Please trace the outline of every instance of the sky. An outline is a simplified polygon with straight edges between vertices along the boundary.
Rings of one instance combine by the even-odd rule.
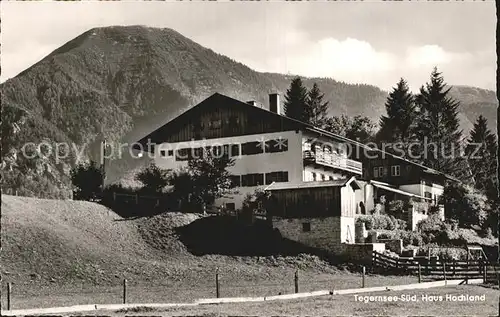
[[[1,82],[15,76],[70,40],[91,28],[115,25],[144,25],[152,27],[171,28],[200,44],[240,62],[255,70],[315,77],[329,77],[343,82],[372,84],[389,91],[400,78],[405,78],[414,91],[427,82],[434,66],[438,67],[448,84],[473,86],[494,90],[496,85],[496,49],[495,33],[496,27],[495,4],[493,0],[481,2],[290,2],[155,2],[33,2],[1,1]]]

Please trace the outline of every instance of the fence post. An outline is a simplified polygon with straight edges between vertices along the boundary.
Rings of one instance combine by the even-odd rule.
[[[11,302],[12,288],[12,284],[10,281],[7,285],[7,310],[11,311]]]
[[[299,291],[299,281],[298,274],[298,270],[297,268],[295,272],[294,279],[295,293],[298,293]]]
[[[362,268],[362,288],[365,288],[365,282],[366,268],[364,265]]]
[[[466,274],[465,272],[466,279],[465,277],[466,284],[468,284],[468,280],[469,274],[468,275],[469,271],[469,263],[467,260],[466,267]]]
[[[447,285],[447,281],[446,270],[446,264],[443,260],[442,265],[443,263],[443,273],[445,284],[446,285]]]
[[[127,302],[127,279],[124,279],[123,282],[123,304],[126,304]]]
[[[421,265],[419,262],[418,267],[418,283],[421,283]]]
[[[456,261],[454,258],[453,263],[453,276],[457,275],[456,274]]]
[[[216,271],[216,297],[219,298],[220,298],[220,294],[219,281],[219,268],[217,268]]]
[[[487,266],[486,261],[483,266],[483,283],[486,283],[487,281]]]

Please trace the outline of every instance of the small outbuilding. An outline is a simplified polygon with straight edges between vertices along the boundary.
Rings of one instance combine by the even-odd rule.
[[[273,183],[264,189],[270,193],[266,205],[267,218],[272,224],[273,228],[278,229],[283,237],[300,242],[306,245],[330,250],[343,243],[354,243],[354,232],[356,208],[356,193],[361,187],[353,176],[347,179],[316,182],[286,183]]]

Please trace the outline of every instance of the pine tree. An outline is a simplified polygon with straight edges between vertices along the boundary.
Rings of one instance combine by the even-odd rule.
[[[415,121],[417,116],[415,99],[408,86],[407,82],[402,77],[388,97],[385,105],[387,115],[381,117],[380,124],[379,141],[394,144],[400,143],[405,154],[408,148],[410,142],[415,141]]]
[[[308,96],[306,87],[304,87],[303,83],[300,77],[297,77],[292,80],[290,87],[287,91],[285,97],[284,108],[284,112],[286,116],[297,120],[304,121],[308,122],[308,115],[306,110]]]
[[[309,123],[313,126],[323,128],[327,124],[328,106],[328,102],[323,102],[324,94],[322,94],[317,84],[314,82],[312,89],[308,93],[306,113],[307,111],[307,117],[305,122]]]
[[[488,128],[487,123],[487,119],[480,115],[474,125],[473,129],[471,130],[465,151],[469,163],[476,188],[485,192],[490,199],[495,199],[496,195],[496,178],[494,177],[497,167],[497,142],[496,137]]]
[[[440,72],[435,67],[431,74],[430,82],[421,88],[416,100],[419,113],[417,117],[416,132],[419,143],[418,151],[410,154],[419,156],[413,158],[427,166],[437,170],[457,177],[464,178],[467,174],[466,162],[462,156],[462,149],[461,145],[462,133],[459,129],[458,109],[459,103],[448,96],[449,91]]]

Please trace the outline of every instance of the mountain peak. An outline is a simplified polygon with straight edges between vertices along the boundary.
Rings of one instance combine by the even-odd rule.
[[[283,96],[289,87],[292,76],[257,72],[242,64],[202,46],[169,28],[155,28],[139,25],[127,26],[111,26],[92,28],[62,46],[41,61],[0,86],[2,91],[2,112],[10,111],[13,117],[26,116],[30,118],[24,126],[22,137],[5,136],[12,139],[12,149],[20,148],[25,142],[36,142],[45,138],[56,141],[68,140],[86,148],[89,157],[96,157],[100,149],[99,141],[104,137],[110,142],[127,143],[135,142],[158,127],[214,93],[218,93],[240,100],[254,100],[260,104],[267,105],[269,92],[278,92]],[[331,115],[366,116],[376,121],[384,112],[387,93],[372,85],[352,85],[326,78],[302,78],[305,86],[309,88],[316,82],[329,102]],[[463,96],[468,96],[466,102],[462,102],[460,111],[466,113],[464,120],[474,122],[476,114],[482,113],[493,124],[496,111],[487,94],[464,93],[462,89],[457,89],[456,99],[463,101]],[[116,162],[107,170],[110,180],[130,169],[132,163],[124,161]],[[20,107],[26,111],[17,116]]]

